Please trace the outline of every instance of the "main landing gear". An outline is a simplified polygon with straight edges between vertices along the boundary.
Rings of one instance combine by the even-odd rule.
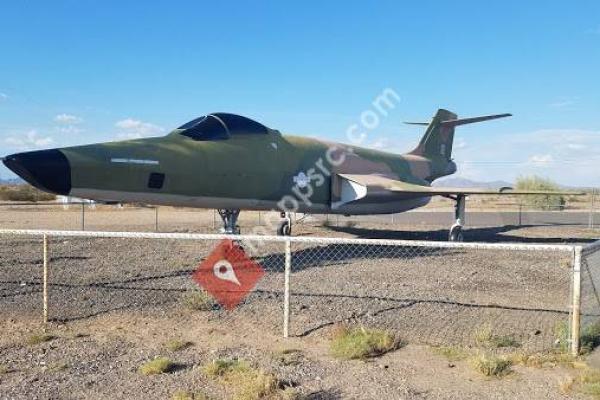
[[[237,226],[237,221],[239,216],[240,210],[220,209],[217,210],[223,222],[222,232],[226,234],[240,234],[240,228],[238,224]]]
[[[282,220],[279,224],[277,230],[277,235],[280,236],[290,236],[291,234],[292,227],[291,214],[289,213],[282,212],[281,215]]]
[[[465,222],[465,200],[466,196],[463,194],[459,194],[457,195],[448,197],[455,201],[455,217],[454,215],[455,222],[451,227],[449,233],[449,241],[454,242],[462,242],[464,238],[463,235],[463,225]]]

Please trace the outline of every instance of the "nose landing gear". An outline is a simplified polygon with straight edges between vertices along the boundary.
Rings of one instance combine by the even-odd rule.
[[[277,235],[280,236],[291,236],[292,224],[290,213],[281,212],[281,216],[282,220],[279,224],[277,230]]]
[[[240,234],[240,228],[238,224],[237,226],[237,221],[239,216],[240,210],[218,209],[217,211],[222,219],[223,223],[222,233],[229,234]]]

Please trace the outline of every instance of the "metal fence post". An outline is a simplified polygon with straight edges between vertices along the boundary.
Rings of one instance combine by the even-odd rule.
[[[159,228],[158,227],[158,206],[156,206],[155,209],[155,232],[158,232]]]
[[[43,236],[43,320],[45,326],[48,322],[48,239],[46,233]]]
[[[573,281],[572,304],[571,336],[571,353],[574,357],[578,355],[580,346],[580,323],[581,301],[581,265],[582,247],[578,246],[574,248],[573,259]]]
[[[81,213],[81,230],[84,231],[85,231],[85,202],[82,202],[81,205],[82,206]]]
[[[283,333],[283,337],[288,339],[289,335],[290,313],[290,285],[291,263],[291,242],[289,239],[285,241],[285,259],[284,282],[284,310]]]
[[[593,229],[594,227],[594,213],[595,193],[595,189],[592,189],[590,205],[589,220],[589,229]]]

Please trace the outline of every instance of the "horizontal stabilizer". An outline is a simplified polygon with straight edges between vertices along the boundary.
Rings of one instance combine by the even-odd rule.
[[[452,126],[452,127],[461,125],[474,123],[486,121],[496,119],[509,117],[513,115],[509,113],[503,113],[505,114],[500,114],[484,116],[468,118],[456,119],[441,121],[439,125],[446,126]]]

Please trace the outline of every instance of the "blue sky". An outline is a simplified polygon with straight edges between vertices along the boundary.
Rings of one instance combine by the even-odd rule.
[[[441,106],[464,116],[511,111],[513,118],[458,128],[454,157],[459,164],[459,175],[478,180],[512,179],[521,174],[536,174],[552,178],[564,184],[600,186],[600,3],[593,1],[482,2],[478,1],[364,2],[279,2],[241,1],[237,2],[127,1],[19,1],[0,4],[0,154],[32,149],[62,146],[140,136],[161,135],[188,120],[211,111],[227,111],[248,115],[280,131],[345,141],[348,126],[357,122],[376,96],[389,87],[402,98],[376,128],[368,132],[368,145],[394,151],[406,151],[418,141],[423,129],[404,125],[401,121],[427,119]],[[0,177],[13,176],[3,167]]]

